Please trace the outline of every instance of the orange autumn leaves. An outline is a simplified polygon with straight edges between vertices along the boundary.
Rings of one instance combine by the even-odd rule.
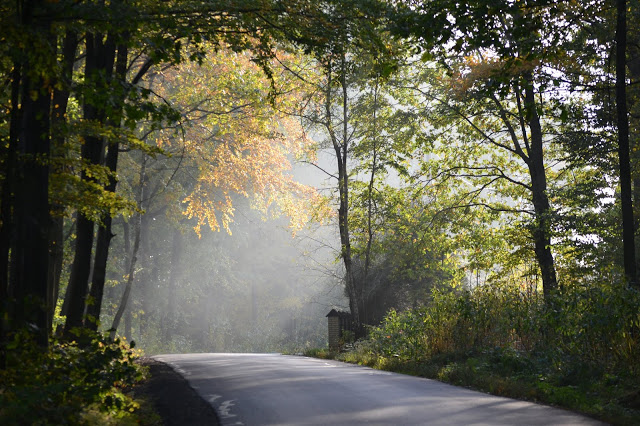
[[[291,162],[297,158],[312,157],[312,141],[307,138],[299,122],[291,115],[280,112],[295,110],[302,102],[302,82],[290,73],[273,68],[273,81],[269,80],[262,69],[252,62],[249,54],[221,50],[206,57],[202,65],[188,63],[164,72],[158,93],[183,113],[181,137],[158,135],[157,142],[160,146],[171,151],[182,150],[197,173],[192,173],[196,183],[183,196],[184,215],[195,220],[195,231],[199,234],[205,224],[213,230],[225,229],[230,233],[229,226],[234,214],[233,200],[236,193],[251,199],[252,205],[271,217],[280,214],[288,215],[293,231],[301,229],[322,203],[315,189],[296,182],[290,174]],[[283,54],[278,59],[284,63],[297,60],[296,56]]]

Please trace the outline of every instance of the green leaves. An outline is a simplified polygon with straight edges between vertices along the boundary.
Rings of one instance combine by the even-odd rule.
[[[16,333],[7,356],[7,368],[0,370],[0,381],[3,385],[0,394],[0,421],[7,424],[14,423],[16,419],[29,424],[53,423],[58,424],[86,424],[86,418],[91,410],[107,413],[112,417],[121,418],[130,415],[139,405],[124,394],[124,390],[142,379],[142,371],[134,362],[135,356],[132,350],[124,342],[107,340],[102,335],[89,333],[85,330],[80,332],[79,337],[84,343],[80,345],[75,342],[53,342],[50,348],[43,352],[30,340],[28,333]]]

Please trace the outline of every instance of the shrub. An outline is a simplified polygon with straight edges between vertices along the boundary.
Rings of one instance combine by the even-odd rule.
[[[404,312],[390,311],[381,326],[371,329],[368,341],[359,343],[355,351],[339,356],[343,360],[406,373],[422,375],[503,395],[540,400],[596,415],[613,422],[632,423],[640,419],[637,401],[637,384],[640,378],[640,293],[621,285],[577,285],[565,288],[545,302],[538,293],[523,291],[516,285],[492,284],[469,290],[446,291],[434,290],[431,305]]]
[[[124,393],[125,389],[143,378],[142,370],[134,362],[135,355],[131,347],[119,340],[111,341],[99,334],[84,334],[81,345],[74,341],[70,342],[54,341],[47,350],[42,350],[29,337],[29,333],[16,333],[7,347],[7,364],[5,369],[0,371],[0,424],[89,424],[98,412],[109,418],[125,418],[137,408],[137,404]]]
[[[433,291],[433,301],[429,306],[404,312],[390,311],[382,325],[371,330],[370,343],[372,352],[381,356],[416,362],[444,353],[480,353],[499,349],[503,359],[520,359],[532,357],[549,361],[550,367],[560,370],[585,369],[601,373],[632,369],[635,375],[639,364],[640,296],[637,291],[622,287],[610,286],[577,286],[556,294],[550,303],[545,303],[539,295],[527,295],[516,286],[487,285],[470,291]]]

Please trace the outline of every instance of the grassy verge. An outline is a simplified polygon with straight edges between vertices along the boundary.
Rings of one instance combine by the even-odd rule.
[[[391,311],[380,326],[371,328],[367,340],[351,345],[351,350],[338,354],[331,354],[325,351],[309,351],[307,355],[328,357],[381,369],[426,377],[499,395],[545,403],[584,413],[614,424],[640,424],[640,292],[615,283],[566,286],[563,290],[544,300],[539,293],[529,295],[518,286],[503,283],[483,286],[470,290],[453,289],[433,291],[430,303],[422,307],[401,312]]]
[[[610,423],[623,425],[640,424],[640,391],[635,378],[583,372],[552,372],[546,367],[547,361],[543,359],[530,359],[515,351],[498,349],[479,353],[458,353],[440,354],[418,362],[377,355],[371,350],[368,342],[359,342],[352,351],[339,353],[330,352],[326,349],[316,349],[307,351],[304,355],[326,359],[333,359],[383,370],[424,377],[497,395],[548,404],[583,413]]]

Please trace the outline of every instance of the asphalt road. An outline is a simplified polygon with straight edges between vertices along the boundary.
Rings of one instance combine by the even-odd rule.
[[[223,425],[421,425],[594,425],[602,423],[567,411],[531,403],[493,396],[429,380],[331,361],[303,357],[274,354],[188,354],[184,355],[160,355],[153,358],[169,364],[186,378],[194,389],[215,408]]]

